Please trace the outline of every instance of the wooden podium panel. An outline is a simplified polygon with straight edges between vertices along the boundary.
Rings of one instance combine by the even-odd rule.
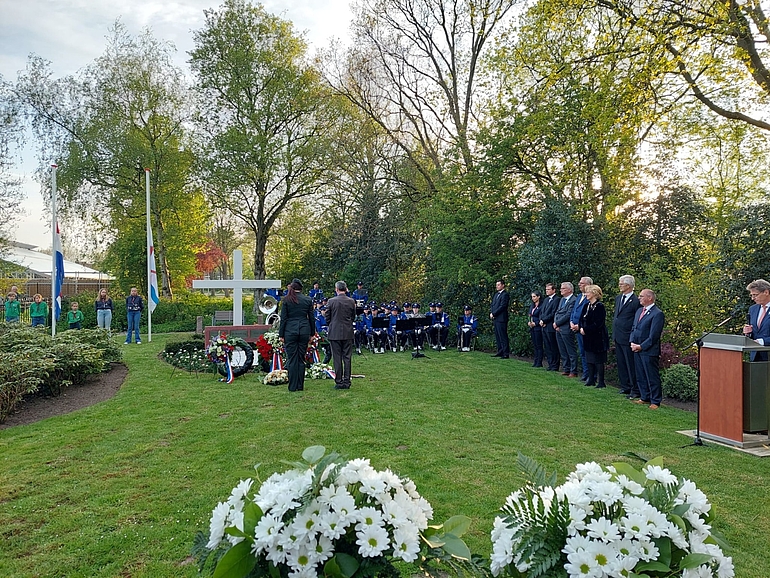
[[[703,433],[733,441],[739,444],[743,444],[743,373],[741,352],[703,347],[700,353],[700,366],[701,386],[699,406],[700,416],[700,429]]]

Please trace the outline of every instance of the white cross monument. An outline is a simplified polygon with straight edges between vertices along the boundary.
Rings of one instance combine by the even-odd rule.
[[[233,280],[193,280],[193,289],[233,289],[233,326],[239,326],[243,325],[243,312],[242,307],[243,289],[281,289],[281,280],[249,280],[243,279],[242,250],[235,250],[233,253]]]

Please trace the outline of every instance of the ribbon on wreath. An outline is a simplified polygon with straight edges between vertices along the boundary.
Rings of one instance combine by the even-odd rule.
[[[336,373],[332,370],[328,369],[324,369],[324,373],[330,378],[332,379],[336,379]]]
[[[226,373],[225,377],[220,379],[219,381],[224,382],[228,384],[232,384],[234,380],[234,375],[232,367],[228,356],[224,361],[225,371]]]
[[[271,368],[271,372],[281,370],[283,369],[283,365],[282,360],[280,355],[277,351],[273,351],[273,355]]]
[[[307,351],[306,356],[306,360],[312,364],[321,362],[317,348],[313,347],[309,347]]]

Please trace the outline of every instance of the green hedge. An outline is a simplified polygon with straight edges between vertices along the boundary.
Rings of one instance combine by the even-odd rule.
[[[662,378],[662,392],[664,396],[684,401],[697,401],[698,385],[697,371],[688,365],[680,364],[676,364],[664,371]]]
[[[24,396],[42,389],[57,396],[63,387],[84,382],[88,375],[100,373],[110,363],[121,359],[122,353],[105,330],[91,330],[65,331],[52,338],[44,328],[34,328],[2,323],[0,327],[0,421],[4,421]]]

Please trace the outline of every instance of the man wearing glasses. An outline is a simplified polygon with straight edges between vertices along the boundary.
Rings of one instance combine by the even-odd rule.
[[[758,279],[750,283],[747,288],[754,303],[749,309],[748,322],[743,328],[743,334],[762,345],[766,345],[770,344],[770,319],[768,319],[768,315],[770,307],[770,282],[763,279]],[[750,361],[768,361],[768,352],[750,352]]]

